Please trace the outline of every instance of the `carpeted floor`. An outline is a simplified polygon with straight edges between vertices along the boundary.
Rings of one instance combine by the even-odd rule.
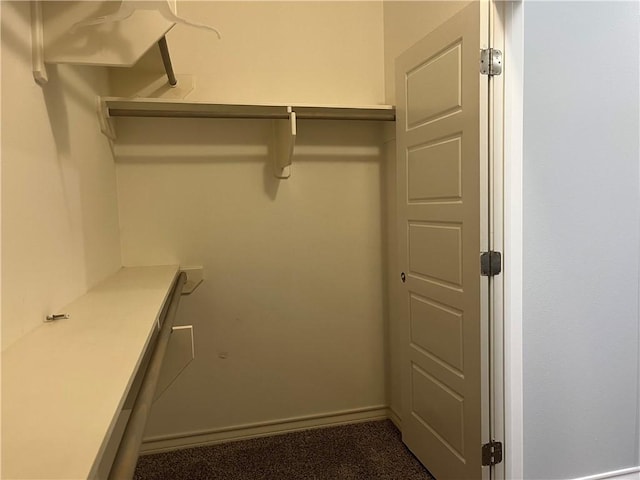
[[[389,420],[317,429],[163,453],[140,457],[135,474],[134,480],[331,480],[434,480],[428,471],[422,466],[402,443],[400,433]]]

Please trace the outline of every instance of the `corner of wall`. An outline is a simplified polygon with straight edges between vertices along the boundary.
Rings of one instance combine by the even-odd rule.
[[[2,339],[3,349],[40,324],[45,315],[59,309],[120,267],[120,249],[115,182],[115,170],[108,142],[100,133],[96,111],[96,96],[107,91],[106,74],[103,69],[62,65],[47,65],[49,82],[41,88],[34,82],[32,73],[29,2],[2,2],[1,20],[2,24],[2,146]]]

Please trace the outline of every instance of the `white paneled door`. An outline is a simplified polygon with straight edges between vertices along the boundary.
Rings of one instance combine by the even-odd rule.
[[[397,109],[397,161],[400,271],[401,291],[401,319],[403,323],[403,397],[402,430],[404,442],[438,480],[489,478],[488,469],[482,467],[482,444],[488,441],[489,393],[488,360],[488,281],[480,273],[480,254],[488,244],[488,78],[479,73],[480,50],[488,45],[488,3],[473,2],[400,56],[396,61]]]

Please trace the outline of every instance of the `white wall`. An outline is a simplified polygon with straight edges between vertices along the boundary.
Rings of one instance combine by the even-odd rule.
[[[365,415],[379,415],[385,404],[383,200],[381,125],[374,122],[300,121],[292,177],[281,181],[274,179],[267,154],[271,124],[263,120],[119,120],[116,151],[123,259],[124,264],[176,263],[205,266],[206,280],[192,296],[182,298],[178,322],[195,324],[196,358],[153,407],[147,438],[170,437],[225,431],[226,438],[245,433],[246,425],[273,424],[267,429],[290,428],[292,420],[316,415],[315,424],[346,418],[342,414],[358,411]],[[381,2],[180,2],[180,14],[221,28],[222,42],[205,32],[178,26],[168,35],[169,47],[177,74],[194,73],[197,87],[188,99],[253,103],[289,102],[354,105],[383,103],[383,61],[382,6]],[[115,91],[130,89],[137,82],[114,70],[111,80]],[[143,76],[146,58],[135,73]],[[203,440],[202,436],[176,442]]]
[[[1,108],[2,146],[2,347],[7,347],[30,330],[40,325],[45,315],[56,311],[120,267],[120,250],[114,165],[107,141],[100,133],[95,108],[95,95],[106,92],[107,76],[103,70],[83,68],[49,66],[49,84],[42,88],[35,84],[32,76],[29,2],[1,2],[2,30],[2,99]]]
[[[573,478],[638,466],[638,328],[640,216],[639,199],[639,76],[638,71],[640,14],[637,2],[525,2],[524,90],[524,478],[539,479]]]

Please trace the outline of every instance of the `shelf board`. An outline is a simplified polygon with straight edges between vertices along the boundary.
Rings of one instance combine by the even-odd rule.
[[[157,117],[180,118],[233,118],[256,119],[288,119],[290,115],[289,108],[295,113],[297,119],[356,120],[395,121],[395,107],[388,105],[366,106],[328,106],[306,105],[263,105],[225,104],[198,102],[188,102],[180,100],[103,98],[102,100],[110,117]]]
[[[130,17],[119,22],[83,27],[73,31],[72,26],[80,21],[111,14],[119,8],[120,2],[104,1],[74,1],[60,2],[42,1],[44,37],[44,62],[53,63],[99,66],[131,67],[176,24],[163,18],[156,12],[149,10],[138,10]]]
[[[94,478],[94,473],[143,357],[155,330],[164,304],[169,295],[179,266],[124,267],[123,268],[56,313],[68,313],[70,318],[42,324],[2,352],[2,478]]]

